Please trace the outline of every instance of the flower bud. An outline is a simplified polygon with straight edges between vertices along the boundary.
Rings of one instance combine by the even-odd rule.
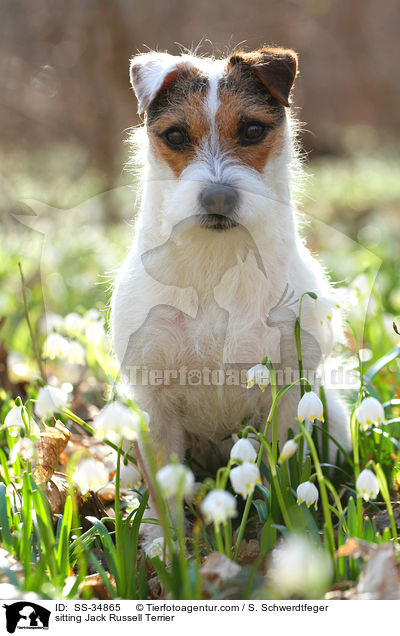
[[[281,452],[279,459],[279,463],[281,464],[285,462],[293,456],[296,452],[298,448],[298,444],[293,439],[289,439],[284,445]]]

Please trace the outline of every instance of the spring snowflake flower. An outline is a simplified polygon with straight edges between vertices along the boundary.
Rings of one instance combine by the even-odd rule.
[[[322,421],[324,420],[323,415],[323,406],[321,400],[314,392],[310,391],[305,393],[299,402],[297,412],[299,422],[300,421],[305,421],[307,425],[307,423],[313,423],[315,419]]]
[[[86,358],[85,355],[85,351],[82,345],[76,341],[68,342],[68,345],[63,356],[69,363],[84,366]]]
[[[92,458],[88,458],[79,463],[72,477],[73,481],[79,488],[83,495],[90,490],[96,491],[108,483],[109,479],[109,473],[103,463]]]
[[[191,494],[195,479],[193,474],[190,469],[180,464],[167,464],[158,471],[156,477],[160,488],[164,497],[169,498],[177,495],[181,491],[184,496],[188,496]]]
[[[248,370],[246,374],[247,382],[247,387],[248,389],[252,387],[256,384],[259,386],[262,391],[264,391],[268,385],[270,380],[269,371],[266,366],[261,364],[257,364]]]
[[[335,300],[325,297],[321,297],[319,296],[314,300],[315,304],[314,308],[315,314],[322,325],[328,321],[328,322],[332,321],[335,311],[340,308]]]
[[[22,415],[22,406],[13,406],[6,416],[4,422],[5,426],[8,428],[8,432],[11,437],[17,437],[21,429],[24,429],[25,426]]]
[[[252,443],[247,439],[241,438],[234,444],[231,450],[230,455],[231,460],[239,460],[243,462],[255,462],[257,457],[257,453]]]
[[[371,499],[375,499],[379,493],[379,486],[378,481],[374,473],[370,470],[364,469],[359,475],[356,482],[356,488],[358,495],[362,497],[366,501]]]
[[[245,499],[253,492],[256,484],[261,482],[260,472],[258,467],[254,463],[244,462],[244,463],[234,468],[230,472],[230,480],[234,491],[239,494]]]
[[[308,508],[313,504],[316,510],[319,496],[318,488],[311,482],[307,481],[300,484],[297,489],[297,504],[299,505],[305,503]]]
[[[145,547],[145,553],[149,558],[153,558],[157,557],[162,561],[164,554],[164,548],[165,542],[163,536],[161,536],[156,538],[149,544]],[[166,560],[169,561],[171,557],[170,553],[167,545],[165,553]]]
[[[34,443],[28,438],[20,438],[12,448],[10,454],[9,458],[11,463],[14,463],[18,457],[19,457],[25,461],[31,461],[34,459],[35,449]]]
[[[141,477],[139,472],[135,466],[130,463],[126,465],[121,462],[120,469],[120,484],[121,488],[132,489],[137,489],[140,485],[141,481]],[[114,479],[115,482],[115,476]]]
[[[201,511],[207,521],[211,521],[217,524],[223,523],[229,518],[235,517],[237,513],[237,506],[235,498],[229,493],[221,489],[216,489],[208,493],[201,504]]]
[[[281,464],[285,462],[293,456],[297,451],[298,447],[298,443],[296,442],[292,439],[289,439],[284,445],[280,454],[279,461],[280,465]]]
[[[47,419],[53,416],[55,412],[60,411],[68,405],[68,394],[62,389],[49,385],[47,385],[39,389],[35,406],[35,412],[38,417],[42,419]]]
[[[85,323],[83,317],[79,314],[75,312],[72,312],[65,316],[63,322],[62,327],[65,332],[70,335],[83,334],[85,330]]]
[[[94,418],[93,427],[96,432],[96,438],[101,439],[107,438],[110,441],[117,444],[122,440],[136,440],[140,432],[140,428],[141,418],[136,412],[117,401],[107,404]]]
[[[375,425],[380,424],[384,421],[385,417],[383,405],[378,400],[373,397],[367,397],[360,403],[355,412],[355,416],[360,425],[361,430],[365,431]]]
[[[48,359],[53,360],[59,358],[64,358],[67,350],[69,346],[68,340],[61,335],[57,333],[50,333],[47,337],[44,343],[43,348],[43,356]]]
[[[267,573],[269,583],[276,593],[285,597],[295,596],[299,598],[321,598],[329,588],[333,577],[333,569],[331,560],[324,550],[316,547],[312,541],[303,535],[290,535],[286,540],[273,550],[269,567]]]

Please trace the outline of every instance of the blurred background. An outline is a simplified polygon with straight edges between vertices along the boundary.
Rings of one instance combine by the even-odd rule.
[[[293,95],[298,117],[305,125],[300,139],[308,155],[306,166],[307,177],[298,198],[308,224],[305,230],[311,250],[317,251],[334,279],[355,291],[355,311],[360,307],[359,291],[365,289],[364,309],[368,308],[370,336],[363,315],[354,318],[366,348],[379,337],[383,347],[398,339],[391,326],[400,312],[400,171],[399,148],[400,114],[400,76],[398,71],[400,19],[398,0],[300,0],[201,0],[85,0],[1,0],[0,49],[0,208],[3,240],[0,246],[0,315],[5,317],[0,335],[22,368],[29,338],[24,322],[17,262],[21,261],[25,272],[33,324],[39,334],[45,312],[63,314],[95,308],[107,312],[110,284],[132,238],[132,230],[128,223],[135,215],[134,178],[123,168],[130,154],[125,141],[128,128],[139,123],[128,73],[129,57],[150,47],[178,54],[182,47],[199,46],[200,54],[226,54],[237,46],[253,49],[265,44],[278,44],[298,50],[301,70]]]

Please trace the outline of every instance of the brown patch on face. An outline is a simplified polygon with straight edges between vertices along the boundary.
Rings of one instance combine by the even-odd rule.
[[[210,123],[205,108],[205,103],[207,96],[208,80],[198,69],[189,69],[179,73],[169,82],[163,88],[150,106],[147,113],[147,127],[151,145],[154,150],[170,167],[177,178],[192,160],[198,146],[210,132]],[[184,132],[188,142],[181,148],[172,148],[166,143],[165,131],[175,127]]]
[[[263,171],[267,161],[272,155],[281,151],[282,147],[282,125],[285,116],[283,107],[267,92],[257,76],[251,73],[244,73],[240,67],[229,68],[224,78],[220,81],[219,92],[220,105],[216,117],[216,122],[222,149],[239,159],[243,163],[253,168],[259,172]],[[250,122],[260,122],[266,126],[266,136],[258,142],[245,144],[243,138],[243,131]]]

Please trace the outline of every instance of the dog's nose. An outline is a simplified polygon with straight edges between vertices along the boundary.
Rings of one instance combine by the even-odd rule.
[[[238,193],[233,187],[220,184],[215,184],[206,187],[200,194],[200,203],[203,209],[209,214],[223,215],[228,216],[232,214],[238,201]]]

